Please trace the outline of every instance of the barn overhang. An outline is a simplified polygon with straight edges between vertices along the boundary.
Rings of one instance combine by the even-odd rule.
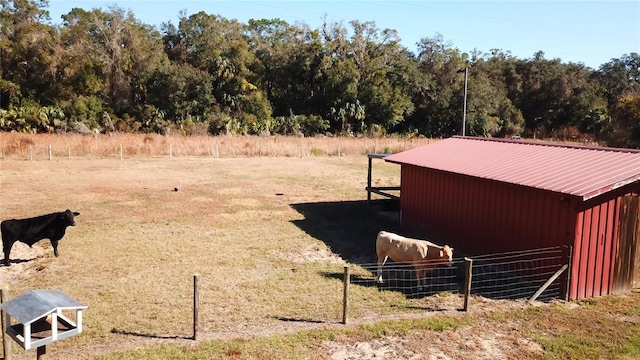
[[[450,172],[456,174],[514,184],[558,193],[580,198],[583,202],[609,192],[635,184],[640,180],[640,150],[565,145],[542,142],[492,139],[468,137],[453,137],[427,145],[385,157],[384,160],[388,162]]]

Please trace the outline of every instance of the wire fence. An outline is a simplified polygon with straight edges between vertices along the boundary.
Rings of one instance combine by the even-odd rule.
[[[481,255],[465,258],[454,258],[451,266],[434,266],[425,276],[419,287],[415,269],[416,265],[436,265],[428,261],[399,264],[389,260],[382,268],[382,283],[377,280],[378,263],[343,264],[331,263],[320,263],[313,265],[313,269],[300,273],[296,282],[298,289],[291,296],[297,306],[279,309],[281,319],[326,322],[346,322],[347,317],[351,319],[375,317],[382,314],[422,311],[464,310],[472,307],[478,297],[494,300],[532,300],[547,301],[566,298],[565,287],[568,273],[563,271],[567,264],[569,249],[564,246],[530,250]],[[319,273],[323,278],[335,280],[330,286],[319,284],[315,279]],[[322,301],[307,294],[323,292]]]
[[[447,310],[468,310],[469,298],[480,297],[498,300],[532,299],[536,296],[543,301],[564,298],[563,283],[567,283],[567,273],[557,277],[561,270],[565,268],[571,251],[563,247],[549,248],[475,256],[471,258],[455,258],[450,266],[438,266],[427,272],[422,286],[418,286],[414,265],[434,265],[428,262],[422,262],[405,265],[389,262],[382,269],[382,283],[377,280],[378,263],[345,264],[340,262],[322,262],[301,266],[286,275],[288,287],[281,288],[288,296],[276,302],[257,295],[227,302],[222,307],[214,293],[220,291],[217,286],[206,285],[201,288],[198,274],[194,274],[193,289],[193,317],[192,338],[197,339],[200,333],[216,333],[246,331],[244,321],[238,321],[238,316],[246,320],[243,310],[254,302],[262,302],[256,316],[288,322],[305,323],[347,323],[349,319],[375,319],[381,316]],[[135,331],[115,329],[122,334],[136,333]],[[147,321],[157,320],[158,314],[153,314]],[[470,309],[475,305],[471,300]]]
[[[566,248],[562,247],[547,248],[478,256],[473,257],[473,276],[471,280],[471,293],[493,299],[508,299],[531,298],[540,287],[558,271],[566,262]],[[537,297],[541,300],[547,300],[564,297],[561,286],[562,278],[558,278]]]
[[[234,158],[241,157],[308,157],[317,156],[335,157],[359,155],[374,153],[395,153],[431,143],[433,139],[392,137],[385,138],[365,137],[361,138],[339,137],[296,137],[272,136],[268,137],[250,136],[165,136],[143,135],[90,136],[82,135],[70,136],[43,134],[37,135],[17,135],[0,133],[0,159],[43,160],[86,158],[110,158],[121,159],[147,157],[162,158],[185,157]]]
[[[473,295],[495,300],[511,300],[522,299],[546,301],[565,298],[565,285],[567,281],[566,266],[569,248],[564,247],[552,247],[539,249],[482,255],[469,258],[455,258],[450,266],[436,266],[433,262],[425,261],[400,264],[389,261],[382,268],[382,282],[378,281],[377,273],[378,267],[377,263],[368,263],[346,266],[355,268],[355,272],[348,275],[348,279],[352,288],[362,287],[367,288],[375,287],[379,291],[400,293],[409,301],[428,302],[429,306],[422,306],[426,309],[433,309],[434,298],[442,298],[442,294],[456,294],[457,308],[467,310],[469,298]],[[415,270],[416,266],[426,266],[434,266],[425,276],[419,286]],[[352,298],[358,299],[357,290],[350,290],[344,296],[345,302]],[[398,306],[394,302],[388,306]]]
[[[471,284],[471,294],[494,299],[510,299],[529,298],[564,264],[566,257],[566,250],[562,247],[553,247],[541,249],[475,256],[470,258],[473,262]],[[443,292],[463,293],[466,280],[465,259],[455,258],[450,266],[437,266],[433,263],[428,261],[414,262],[410,264],[398,264],[390,261],[385,264],[382,270],[383,282],[378,285],[380,289],[398,291],[408,295],[418,295],[427,296]],[[360,264],[372,273],[370,278],[359,277],[350,281],[356,285],[369,283],[376,280],[377,263]],[[560,293],[560,280],[556,280],[546,289],[539,299],[548,299],[562,297]],[[415,271],[415,266],[434,266],[432,270],[427,272],[423,282],[423,286],[418,286]]]

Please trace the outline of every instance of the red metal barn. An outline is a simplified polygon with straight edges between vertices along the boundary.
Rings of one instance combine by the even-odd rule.
[[[640,286],[640,151],[627,149],[573,146],[530,141],[459,137],[453,137],[432,144],[388,156],[384,160],[401,165],[400,207],[402,232],[450,245],[469,255],[487,254],[559,246],[573,246],[568,294],[571,300],[622,292]]]

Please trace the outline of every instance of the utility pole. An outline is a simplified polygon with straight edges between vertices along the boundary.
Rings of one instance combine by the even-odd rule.
[[[468,74],[468,68],[469,67],[465,66],[464,71],[464,95],[463,110],[462,131],[462,136],[465,136],[466,116],[467,102],[467,94]]]
[[[468,66],[465,65],[465,68],[459,70],[456,72],[460,73],[464,72],[464,91],[463,108],[462,129],[461,133],[463,137],[464,136],[466,135],[465,126],[466,128],[466,123],[467,95],[468,73]]]

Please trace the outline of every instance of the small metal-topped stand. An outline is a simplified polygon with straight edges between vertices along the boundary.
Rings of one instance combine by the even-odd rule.
[[[87,306],[70,297],[60,290],[31,290],[4,303],[0,307],[9,317],[19,322],[13,325],[10,319],[5,325],[5,332],[26,350],[37,348],[37,354],[38,358],[46,353],[46,345],[52,342],[70,337],[82,333],[82,312]],[[75,321],[68,318],[65,314],[70,311],[75,311]]]

